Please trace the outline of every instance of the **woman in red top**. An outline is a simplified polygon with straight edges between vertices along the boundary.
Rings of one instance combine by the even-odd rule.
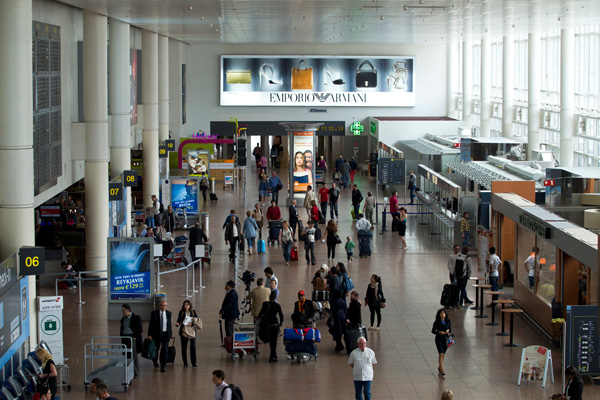
[[[319,219],[319,209],[315,200],[312,201],[311,216],[311,220],[315,222],[315,226],[317,226]]]

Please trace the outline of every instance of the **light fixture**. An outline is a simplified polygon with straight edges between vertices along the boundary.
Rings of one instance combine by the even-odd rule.
[[[434,11],[437,9],[445,10],[446,8],[446,6],[437,6],[433,5],[429,6],[425,5],[418,5],[412,6],[408,5],[404,5],[404,10],[406,11],[412,9],[429,9],[433,11]]]

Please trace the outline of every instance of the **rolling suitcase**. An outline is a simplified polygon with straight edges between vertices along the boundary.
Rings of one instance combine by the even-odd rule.
[[[257,247],[258,253],[261,254],[265,253],[266,251],[266,244],[264,239],[260,239],[262,240],[258,240]]]
[[[361,326],[356,329],[347,329],[344,335],[344,340],[347,354],[350,354],[354,349],[358,348],[357,340],[361,337],[367,338],[366,328],[363,326]]]
[[[314,342],[300,341],[285,341],[285,352],[288,354],[306,354],[312,356],[317,356],[317,346]]]
[[[214,193],[210,193],[210,198],[211,202],[215,202],[218,201],[218,198],[216,194]]]
[[[359,257],[370,257],[372,252],[372,241],[370,237],[359,237]]]
[[[456,306],[458,302],[458,297],[459,291],[457,285],[450,284],[446,284],[443,289],[441,297],[440,304],[445,307],[452,307]]]
[[[292,247],[290,257],[290,261],[298,261],[298,248],[296,247]]]
[[[322,238],[322,233],[320,228],[316,227],[315,228],[315,242],[321,240]]]
[[[352,208],[351,211],[352,220],[356,220],[356,217],[354,208]]]
[[[173,338],[172,345],[169,345],[167,348],[167,352],[166,356],[167,360],[166,360],[168,364],[174,364],[176,355],[175,338]]]

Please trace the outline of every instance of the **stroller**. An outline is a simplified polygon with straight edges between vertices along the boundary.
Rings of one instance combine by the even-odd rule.
[[[268,240],[268,244],[273,245],[276,243],[278,243],[279,237],[280,232],[282,228],[282,221],[268,221],[269,233]]]
[[[334,171],[333,176],[333,181],[336,185],[336,186],[340,187],[342,174],[338,171]]]

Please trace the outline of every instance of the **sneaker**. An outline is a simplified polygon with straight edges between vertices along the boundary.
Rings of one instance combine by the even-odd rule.
[[[323,239],[322,238],[321,243],[325,243],[325,239]]]
[[[474,302],[470,300],[465,300],[465,303],[468,304],[474,304]]]

